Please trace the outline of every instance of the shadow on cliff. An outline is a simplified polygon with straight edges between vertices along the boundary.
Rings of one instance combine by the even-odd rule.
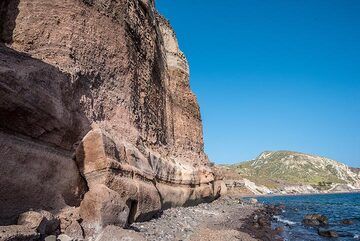
[[[60,71],[59,69],[40,60],[35,59],[26,54],[10,49],[0,42],[0,154],[0,225],[15,224],[19,214],[31,209],[36,210],[42,209],[55,212],[66,206],[79,206],[84,194],[88,190],[86,181],[82,178],[74,160],[73,154],[77,144],[91,128],[89,120],[80,104],[82,94],[90,95],[90,90],[84,88],[80,94],[74,88],[73,83],[69,75]]]
[[[0,3],[0,40],[1,42],[10,43],[12,42],[13,31],[14,31],[16,24],[16,20],[17,16],[19,13],[18,7],[20,0],[2,0]]]

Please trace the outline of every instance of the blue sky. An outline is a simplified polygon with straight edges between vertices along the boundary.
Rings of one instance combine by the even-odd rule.
[[[360,0],[320,0],[316,1],[280,0],[267,1],[261,0],[210,0],[206,1],[194,0],[157,0],[156,4],[159,11],[169,19],[176,32],[181,47],[189,60],[191,76],[191,86],[198,98],[203,119],[205,148],[211,160],[217,163],[232,163],[252,159],[265,150],[290,150],[322,155],[360,168]]]

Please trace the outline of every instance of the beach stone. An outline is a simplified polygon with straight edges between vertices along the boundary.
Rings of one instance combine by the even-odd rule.
[[[258,228],[261,226],[257,223],[255,223],[254,222],[253,227],[257,229]]]
[[[258,202],[258,200],[254,198],[252,198],[248,201],[252,204],[257,204]]]
[[[34,211],[30,211],[23,213],[19,216],[17,224],[20,225],[28,227],[35,230],[42,235],[48,235],[55,234],[58,229],[59,229],[60,221],[56,218],[49,212],[42,210],[38,212]]]
[[[76,221],[74,221],[67,227],[64,233],[64,235],[74,237],[72,238],[79,239],[83,239],[83,233],[81,225]]]
[[[338,237],[338,235],[335,231],[329,230],[320,230],[319,228],[318,233],[319,235],[325,237],[334,238]]]
[[[74,239],[81,240],[84,238],[83,235],[83,230],[80,224],[83,220],[80,216],[79,212],[79,208],[72,207],[69,207],[62,209],[60,213],[56,216],[59,218],[60,222],[60,233],[68,236],[73,238]]]
[[[278,206],[276,207],[278,208],[282,210],[283,210],[287,207],[283,204],[281,204]]]
[[[259,219],[258,217],[257,223],[258,223],[260,227],[262,227],[266,226],[268,222],[267,221],[264,217],[260,217]]]
[[[60,241],[73,241],[74,239],[65,234],[62,234],[58,236],[57,240]]]
[[[303,222],[305,225],[312,226],[327,225],[328,223],[328,218],[326,216],[318,214],[309,214],[304,217]]]
[[[279,206],[269,205],[268,205],[265,212],[269,215],[271,216],[276,215],[282,212],[283,208],[282,210]]]
[[[51,236],[47,236],[45,239],[45,241],[57,241],[57,239],[55,235],[49,235]]]
[[[284,227],[280,226],[282,227],[276,227],[274,231],[277,233],[283,233],[284,231]]]
[[[345,219],[341,221],[341,224],[348,225],[350,225],[354,223],[352,220],[348,219]]]

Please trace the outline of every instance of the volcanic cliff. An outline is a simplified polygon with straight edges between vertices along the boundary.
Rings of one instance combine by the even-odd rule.
[[[3,0],[0,5],[0,225],[15,225],[19,215],[29,210],[47,210],[60,219],[62,233],[76,221],[86,237],[94,236],[109,224],[124,226],[132,222],[146,220],[161,210],[172,206],[191,205],[215,199],[225,189],[211,169],[203,147],[202,127],[200,113],[196,98],[189,88],[189,68],[186,58],[179,48],[175,34],[169,23],[156,12],[154,0]]]

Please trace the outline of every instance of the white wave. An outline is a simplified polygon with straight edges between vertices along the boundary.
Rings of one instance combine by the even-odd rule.
[[[360,239],[360,236],[358,235],[354,235],[354,239]]]
[[[284,219],[279,216],[273,216],[273,218],[277,220],[279,222],[281,222],[285,224],[291,225],[295,225],[297,223],[286,219]]]

